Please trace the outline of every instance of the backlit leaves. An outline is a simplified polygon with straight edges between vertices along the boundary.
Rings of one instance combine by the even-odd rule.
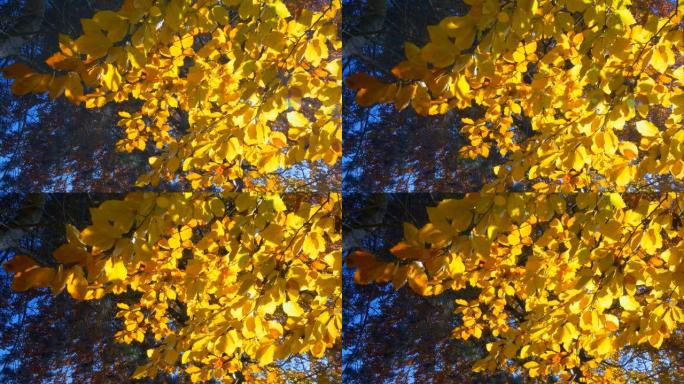
[[[175,372],[182,369],[196,382],[218,379],[232,382],[238,373],[252,382],[258,382],[265,375],[278,373],[278,364],[294,355],[307,354],[319,359],[339,342],[341,328],[340,231],[341,202],[337,194],[316,194],[259,195],[224,193],[220,195],[196,193],[132,193],[122,200],[110,200],[91,210],[92,225],[79,231],[72,227],[67,228],[67,242],[54,252],[56,266],[42,266],[28,256],[17,256],[3,266],[13,276],[13,289],[50,288],[54,294],[65,291],[75,299],[86,300],[98,299],[107,294],[135,293],[139,300],[131,305],[119,304],[118,315],[124,325],[115,337],[123,343],[143,342],[146,338],[155,338],[154,347],[148,350],[148,362],[135,371],[134,378],[155,377],[159,371]]]
[[[573,381],[579,371],[588,382],[620,382],[617,376],[604,377],[609,366],[600,363],[618,357],[623,348],[647,345],[658,348],[684,323],[681,288],[684,281],[684,228],[682,224],[684,197],[677,194],[534,194],[511,193],[499,195],[469,194],[461,199],[443,201],[428,210],[429,222],[420,228],[404,224],[404,240],[390,248],[391,258],[380,258],[363,251],[352,253],[347,260],[348,267],[356,268],[354,279],[359,284],[391,282],[397,290],[405,285],[420,295],[437,295],[447,290],[476,293],[470,300],[456,299],[456,311],[459,321],[451,336],[459,339],[486,338],[488,354],[473,367],[477,371],[510,368],[512,373],[522,369],[531,377],[555,376],[565,382]]]
[[[121,113],[119,125],[124,132],[116,147],[122,151],[151,150],[150,171],[139,178],[138,184],[156,186],[162,179],[183,182],[195,190],[213,187],[267,191],[306,188],[306,180],[294,180],[286,171],[294,167],[325,170],[335,167],[341,154],[340,104],[341,100],[341,43],[336,34],[340,10],[340,0],[331,1],[318,10],[303,9],[292,13],[281,0],[196,1],[178,0],[158,3],[150,0],[126,0],[119,11],[99,11],[90,19],[82,19],[83,35],[73,40],[65,35],[60,35],[60,50],[46,61],[55,72],[48,74],[36,73],[23,64],[14,64],[3,70],[6,77],[15,79],[12,88],[16,95],[47,92],[53,98],[63,95],[76,104],[84,103],[87,108],[99,108],[110,102],[120,103],[135,100],[138,109]]]
[[[601,188],[621,191],[646,185],[654,175],[684,181],[684,165],[681,161],[684,136],[682,129],[684,67],[680,60],[684,38],[681,23],[683,4],[667,15],[637,14],[643,23],[635,22],[637,8],[624,1],[595,2],[531,0],[504,2],[469,0],[467,14],[460,16],[451,16],[428,28],[429,41],[423,48],[406,42],[404,59],[391,70],[397,82],[384,83],[365,73],[352,74],[348,79],[348,86],[356,91],[356,102],[362,106],[392,102],[398,111],[410,106],[420,115],[441,115],[457,109],[463,123],[458,132],[467,140],[459,154],[470,159],[489,158],[495,153],[504,156],[504,164],[493,168],[496,179],[487,189],[503,191],[514,183],[527,182],[526,188],[542,192],[572,192],[584,188],[597,191]]]

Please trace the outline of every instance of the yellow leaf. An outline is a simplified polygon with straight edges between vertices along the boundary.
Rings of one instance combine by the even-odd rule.
[[[69,271],[69,277],[66,284],[68,293],[74,298],[81,300],[85,298],[87,291],[88,283],[83,274],[83,270],[77,266],[73,266]]]
[[[598,339],[596,350],[598,353],[598,355],[602,356],[610,354],[613,350],[613,346],[612,339],[609,337],[605,336]]]
[[[112,236],[111,230],[108,230],[100,227],[94,226],[90,226],[81,231],[81,239],[84,243],[93,247],[93,251],[97,253],[110,249],[114,244],[116,237]]]
[[[65,56],[62,52],[57,52],[45,61],[49,66],[55,69],[62,71],[72,71],[77,69],[80,65],[81,61],[74,57]]]
[[[224,7],[220,6],[215,6],[211,11],[213,19],[215,22],[221,25],[228,25],[229,23],[229,17],[228,12]]]
[[[410,288],[415,292],[419,294],[424,294],[427,289],[428,285],[428,277],[424,270],[415,266],[416,265],[411,265],[411,268],[408,273],[408,283]]]
[[[104,34],[97,32],[92,32],[92,33],[81,35],[74,43],[74,47],[79,53],[89,55],[95,58],[99,58],[105,56],[108,50],[112,45],[112,43]]]
[[[606,289],[599,291],[596,295],[596,303],[598,308],[603,309],[607,309],[611,307],[614,300],[614,298],[610,292]]]
[[[450,259],[451,259],[450,263],[449,264],[449,271],[452,275],[461,274],[465,272],[465,266],[463,262],[461,257],[457,255],[452,255]]]
[[[35,260],[30,257],[23,255],[19,255],[14,257],[10,260],[3,264],[3,268],[9,273],[14,273],[26,271],[26,270],[37,267],[38,265]]]
[[[561,342],[566,346],[572,345],[572,341],[578,337],[579,333],[573,323],[565,323],[561,329]]]
[[[637,146],[633,143],[628,141],[624,141],[619,144],[619,149],[622,154],[629,160],[633,160],[637,158],[639,152]]]
[[[285,4],[281,1],[276,1],[273,5],[278,16],[283,19],[290,17],[291,15]]]
[[[83,248],[70,243],[68,244],[64,244],[52,253],[56,261],[64,264],[75,263],[84,264],[90,254],[83,249]]]
[[[416,84],[411,84],[409,85],[403,86],[398,90],[395,101],[395,106],[398,111],[400,111],[404,109],[408,106],[412,99],[415,94],[417,86]]]
[[[25,95],[33,91],[37,86],[41,78],[39,74],[29,74],[29,75],[18,79],[13,82],[11,89],[14,94],[20,96]]]
[[[321,358],[324,356],[326,348],[324,343],[320,341],[317,341],[312,345],[310,350],[312,355],[316,358]]]
[[[291,127],[303,127],[310,123],[309,122],[307,118],[301,113],[297,111],[287,112],[287,119]]]
[[[248,18],[256,17],[260,9],[259,4],[251,1],[242,1],[239,6],[238,11],[239,16],[243,19],[250,19]]]
[[[95,13],[93,17],[93,21],[99,25],[102,29],[107,30],[115,28],[126,19],[119,14],[112,11],[106,10],[104,11],[100,11]]]
[[[274,360],[274,356],[276,348],[274,344],[267,344],[260,349],[257,356],[258,360],[258,364],[261,366],[265,366],[271,364]]]
[[[643,234],[640,242],[640,246],[647,252],[645,253],[652,255],[656,253],[658,249],[662,247],[662,238],[659,232],[659,229],[651,227],[646,230]]]
[[[192,47],[194,43],[194,39],[193,35],[189,34],[185,34],[181,40],[181,45],[183,49],[187,49],[192,48]]]
[[[530,361],[526,363],[525,362],[524,366],[528,371],[529,376],[533,378],[539,376],[539,373],[540,367],[538,363],[534,361]]]
[[[399,266],[395,272],[392,278],[392,284],[395,290],[398,290],[406,284],[409,270],[407,266]]]
[[[147,61],[147,59],[143,51],[133,46],[127,46],[126,49],[128,53],[129,62],[131,63],[134,68],[143,68]]]
[[[424,116],[428,115],[431,102],[431,99],[428,93],[427,89],[421,86],[417,86],[415,94],[411,102],[411,104],[417,114]]]
[[[442,41],[438,42],[431,42],[424,46],[421,51],[421,58],[426,61],[431,63],[436,67],[443,68],[453,64],[456,58],[456,50],[454,46],[447,41]]]
[[[624,295],[620,297],[619,301],[622,308],[627,311],[635,311],[639,309],[640,308],[640,304],[635,300],[633,296],[628,295]]]
[[[626,205],[623,200],[621,195],[617,193],[610,193],[609,196],[610,201],[613,206],[617,209],[622,209],[626,207]]]
[[[14,291],[25,291],[34,288],[44,288],[50,285],[55,276],[55,270],[51,268],[43,267],[29,269],[23,272],[19,272],[15,275],[11,286]]]
[[[591,330],[595,325],[598,321],[598,316],[596,312],[590,311],[586,311],[588,312],[583,312],[580,318],[580,328],[584,330]],[[611,298],[611,305],[612,303],[612,296]]]
[[[271,201],[273,205],[274,210],[277,212],[283,212],[287,210],[287,207],[280,196],[276,194],[275,194],[268,196],[267,200]]]
[[[33,70],[27,65],[23,63],[16,63],[2,68],[3,75],[7,78],[20,79],[28,76],[33,73]]]
[[[252,210],[256,205],[257,201],[256,197],[248,193],[240,193],[235,200],[235,205],[237,210],[242,212]]]
[[[664,339],[662,334],[661,333],[656,331],[656,332],[651,335],[648,339],[649,344],[655,348],[660,348]]]
[[[615,175],[615,183],[619,186],[623,187],[629,184],[634,178],[635,171],[635,167],[625,164],[621,164],[623,165],[618,165],[614,167]]]
[[[126,279],[127,275],[127,270],[124,262],[120,260],[114,261],[113,258],[109,258],[105,264],[105,273],[108,281],[121,281]]]
[[[642,136],[647,137],[653,137],[659,134],[659,129],[649,121],[645,120],[640,121],[636,123],[636,128],[637,130]]]
[[[106,88],[114,92],[119,90],[122,81],[122,77],[115,66],[111,64],[106,64],[101,75],[101,79]]]
[[[225,212],[225,205],[223,201],[221,199],[217,198],[212,198],[208,201],[210,210],[215,217],[219,218],[224,216]]]
[[[471,90],[470,86],[465,76],[459,76],[457,83],[457,90],[459,95],[463,98],[467,97]]]
[[[131,377],[133,379],[142,379],[148,376],[148,371],[149,367],[147,366],[138,366],[133,373]]]
[[[587,153],[584,147],[582,146],[578,146],[572,154],[572,168],[576,170],[581,172],[584,167],[585,163],[586,163]]]
[[[181,243],[180,234],[176,233],[170,237],[167,241],[168,245],[170,249],[176,249],[181,247]]]
[[[390,249],[390,252],[396,257],[400,259],[418,259],[422,257],[424,253],[421,248],[412,246],[404,242],[399,242]]]
[[[604,327],[608,330],[612,332],[617,331],[619,328],[619,320],[616,316],[609,314],[605,314],[604,317],[605,315]]]
[[[328,51],[327,47],[325,43],[319,40],[312,40],[307,45],[305,49],[305,59],[312,65],[319,65],[324,58],[328,56]]]
[[[64,85],[64,94],[72,103],[79,104],[83,95],[83,86],[79,77],[78,74],[71,72],[66,78]]]
[[[179,354],[179,352],[174,348],[169,348],[164,355],[164,361],[169,365],[173,366],[178,358]]]
[[[266,243],[272,246],[276,246],[282,241],[284,237],[283,228],[282,226],[276,224],[270,223],[261,233],[262,238],[266,241]]]
[[[622,22],[626,25],[632,25],[636,23],[636,21],[633,16],[629,9],[623,8],[620,9],[615,12],[619,15],[619,16]]]
[[[273,130],[270,134],[270,138],[269,138],[271,143],[278,148],[283,148],[287,147],[288,143],[287,138],[282,132],[274,131]]]
[[[169,52],[171,56],[176,57],[180,56],[182,53],[182,48],[180,44],[179,42],[175,43],[170,47],[169,48]]]
[[[281,33],[276,31],[272,31],[272,32],[266,35],[263,39],[263,44],[277,52],[282,52],[286,47],[286,37]]]
[[[653,49],[651,58],[649,64],[657,71],[661,73],[665,72],[671,64],[674,64],[675,56],[671,49],[666,46],[657,46],[653,48]]]
[[[121,15],[112,11],[99,11],[93,16],[93,21],[100,26],[103,30],[107,31],[107,39],[114,43],[123,39],[127,33],[128,27],[128,21]]]
[[[305,236],[302,248],[303,252],[311,257],[316,257],[321,250],[321,247],[324,243],[324,241],[320,235],[316,232],[310,232]]]
[[[299,305],[298,303],[292,301],[288,301],[282,304],[283,311],[287,314],[288,317],[299,317],[303,314],[303,310]]]

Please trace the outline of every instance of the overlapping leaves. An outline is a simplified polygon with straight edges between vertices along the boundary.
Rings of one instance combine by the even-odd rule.
[[[669,15],[643,14],[635,15],[629,1],[596,2],[581,0],[553,1],[524,0],[509,2],[490,0],[467,0],[470,9],[466,15],[449,17],[428,28],[430,41],[423,47],[405,43],[406,59],[392,69],[396,83],[385,83],[364,73],[349,76],[348,85],[357,91],[356,100],[362,107],[378,103],[394,103],[398,111],[411,106],[419,115],[438,115],[457,110],[461,117],[460,133],[467,141],[460,154],[471,159],[489,157],[495,153],[505,157],[506,163],[493,169],[499,180],[489,187],[501,192],[515,182],[522,182],[540,192],[606,188],[619,191],[650,185],[654,177],[663,176],[680,183],[684,178],[682,115],[684,110],[684,70],[680,60],[684,38],[681,25],[683,4]]]
[[[361,284],[391,282],[397,290],[406,284],[420,295],[437,295],[447,290],[458,290],[457,311],[461,325],[454,329],[452,336],[461,339],[487,339],[487,356],[476,364],[475,370],[510,368],[514,372],[522,368],[531,377],[553,375],[567,382],[582,377],[591,382],[620,382],[619,371],[603,363],[618,357],[621,350],[628,346],[647,345],[657,348],[684,323],[681,288],[684,284],[684,227],[682,223],[684,196],[675,194],[650,195],[606,194],[547,195],[511,193],[501,195],[471,194],[462,199],[441,201],[436,207],[428,208],[429,223],[418,229],[408,222],[404,227],[404,240],[390,249],[391,259],[379,258],[362,250],[350,255],[347,261],[350,267],[357,268],[354,279]]]
[[[139,300],[132,305],[120,304],[118,315],[124,326],[117,334],[117,341],[128,343],[155,340],[148,352],[149,361],[134,373],[134,377],[153,377],[161,370],[172,372],[182,368],[195,382],[216,379],[232,382],[239,377],[252,382],[278,380],[278,363],[293,355],[304,354],[319,358],[339,341],[341,327],[340,244],[339,223],[342,207],[338,195],[276,195],[224,194],[134,193],[121,200],[110,200],[91,210],[92,225],[80,230],[67,227],[67,242],[53,253],[56,266],[39,264],[29,256],[17,256],[3,266],[14,275],[12,288],[19,291],[35,288],[49,288],[56,294],[64,290],[77,299],[98,299],[107,294],[135,293]]]
[[[90,19],[82,19],[83,35],[74,40],[65,35],[60,35],[60,50],[45,62],[54,70],[50,73],[38,73],[21,62],[4,68],[4,76],[15,79],[11,89],[17,94],[49,92],[51,98],[63,95],[76,104],[84,103],[87,108],[99,108],[111,102],[135,101],[139,108],[121,114],[119,124],[124,132],[117,146],[121,151],[151,150],[150,171],[138,180],[139,185],[156,185],[163,179],[184,182],[194,190],[215,187],[232,190],[238,187],[266,191],[306,188],[307,181],[296,179],[286,172],[291,168],[330,169],[336,165],[341,152],[340,106],[341,92],[340,42],[336,35],[340,4],[338,0],[331,1],[320,11],[301,9],[291,12],[281,0],[258,1],[254,0],[208,1],[173,0],[168,1],[126,0],[119,11],[99,11]]]

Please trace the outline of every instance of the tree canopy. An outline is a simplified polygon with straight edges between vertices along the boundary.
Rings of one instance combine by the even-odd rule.
[[[421,46],[406,41],[403,60],[392,68],[390,75],[381,77],[360,73],[348,76],[347,85],[356,91],[356,101],[361,107],[392,102],[398,112],[410,106],[420,116],[457,116],[455,123],[459,137],[441,146],[456,145],[460,157],[473,160],[482,159],[493,175],[484,188],[501,192],[515,187],[542,192],[610,189],[618,191],[647,189],[655,185],[665,190],[680,185],[684,174],[681,161],[682,87],[681,51],[682,47],[681,3],[678,10],[669,2],[663,5],[624,1],[597,3],[578,1],[521,1],[505,2],[465,0],[465,11],[458,16],[450,16],[428,27],[429,41]],[[431,168],[431,164],[419,163],[414,169]],[[448,162],[441,174],[451,172]]]
[[[116,141],[122,137],[121,129],[115,125],[118,120],[117,109],[126,107],[111,103],[101,109],[87,109],[69,102],[66,98],[49,99],[48,95],[33,93],[18,97],[11,92],[12,79],[0,78],[0,104],[2,108],[0,115],[0,183],[3,191],[20,193],[53,191],[60,192],[118,192],[131,190],[140,170],[147,166],[146,152],[118,153],[115,148]],[[62,33],[75,37],[81,34],[80,18],[91,17],[95,9],[111,9],[119,6],[119,1],[95,0],[86,2],[74,0],[10,0],[0,3],[0,68],[15,63],[24,63],[42,71],[52,70],[44,61],[58,48],[58,35]],[[170,188],[161,184],[159,188]]]
[[[162,180],[174,181],[194,190],[216,188],[272,191],[311,189],[311,177],[317,189],[330,189],[336,183],[335,170],[341,151],[340,99],[341,93],[340,41],[336,38],[340,1],[312,4],[312,8],[289,6],[281,1],[193,1],[175,0],[164,2],[128,0],[116,11],[97,11],[92,18],[81,20],[83,34],[76,39],[60,34],[59,50],[46,60],[50,72],[41,72],[20,61],[3,69],[4,76],[15,79],[11,90],[18,95],[47,92],[52,99],[62,95],[75,104],[84,104],[86,108],[101,108],[110,103],[127,103],[127,109],[119,111],[118,124],[125,133],[116,146],[122,152],[151,149],[150,170],[138,178],[138,186],[156,186]]]
[[[45,60],[45,66],[20,60],[3,68],[4,77],[14,80],[10,88],[16,96],[47,93],[50,99],[62,98],[86,110],[99,110],[105,124],[115,121],[122,134],[115,147],[122,152],[140,151],[149,156],[147,168],[136,184],[146,189],[182,189],[193,193],[131,193],[122,198],[106,200],[90,211],[90,226],[66,225],[66,240],[46,259],[19,250],[2,266],[12,277],[11,289],[18,291],[49,289],[54,296],[64,292],[77,300],[117,303],[102,313],[115,315],[120,327],[113,338],[120,343],[145,346],[147,358],[132,375],[134,379],[181,377],[194,382],[297,382],[338,380],[339,343],[341,326],[340,233],[341,202],[336,171],[341,150],[341,90],[340,41],[336,38],[340,9],[339,1],[257,1],[123,0],[118,10],[100,10],[81,20],[81,35],[59,34],[59,50]],[[62,188],[69,189],[70,175],[59,175]],[[23,108],[24,120],[43,112]],[[14,47],[16,39],[2,47]],[[23,232],[12,230],[10,238]]]
[[[114,337],[120,321],[114,317],[116,310],[115,302],[109,297],[96,301],[74,301],[67,295],[53,296],[49,290],[33,290],[26,292],[17,292],[11,289],[12,276],[0,269],[0,376],[3,382],[12,384],[64,382],[70,379],[77,382],[125,382],[136,367],[144,361],[146,344],[129,345],[114,343]],[[42,263],[47,263],[52,259],[51,254],[65,239],[64,224],[69,223],[81,226],[87,225],[89,218],[88,208],[118,196],[101,194],[9,194],[0,196],[0,264],[19,254],[30,254]],[[119,297],[123,303],[131,298]]]
[[[403,29],[403,57],[386,67],[396,56],[396,39],[384,28],[394,28],[390,14],[412,20],[410,4],[364,1],[358,9],[376,21],[371,28],[350,28],[351,53],[345,73],[355,101],[346,116],[345,177],[356,191],[363,191],[366,180],[374,191],[481,191],[427,203],[427,224],[416,226],[414,218],[403,219],[403,240],[388,238],[373,247],[355,243],[355,232],[365,227],[363,222],[345,238],[346,261],[357,284],[390,283],[398,290],[405,286],[417,294],[456,303],[452,338],[484,347],[484,356],[472,366],[476,372],[500,372],[537,381],[587,382],[676,381],[682,369],[669,364],[678,360],[683,317],[680,287],[682,283],[681,242],[682,198],[673,192],[681,188],[682,100],[682,5],[676,2],[610,1],[523,1],[507,2],[468,0],[461,2],[430,2],[430,16],[416,16],[427,25],[427,37],[414,32],[415,24]],[[656,373],[644,372],[630,356],[644,356]],[[393,317],[393,310],[370,299],[369,307]],[[364,32],[381,36],[379,45],[362,38]],[[450,364],[461,364],[473,355],[460,354]],[[416,331],[417,338],[431,337],[432,331]],[[407,372],[423,378],[420,367]],[[444,305],[436,304],[433,313],[443,313]],[[442,363],[439,374],[447,374],[448,364]],[[386,135],[388,144],[379,144]]]
[[[117,304],[116,317],[122,320],[122,327],[115,335],[116,340],[125,344],[142,343],[151,337],[155,342],[147,351],[148,362],[137,369],[133,378],[154,377],[160,372],[173,373],[180,369],[194,382],[214,379],[226,382],[294,382],[311,379],[308,373],[282,374],[277,363],[283,364],[300,354],[323,360],[337,344],[341,327],[341,287],[339,283],[341,266],[339,223],[341,206],[338,195],[313,195],[301,194],[275,195],[227,194],[134,193],[121,200],[108,200],[90,211],[92,224],[80,230],[68,224],[65,242],[53,252],[53,259],[47,263],[19,254],[4,264],[4,269],[13,275],[12,290],[49,288],[54,295],[64,291],[77,300],[101,299],[107,295],[132,294],[135,300]]]
[[[476,361],[486,355],[485,342],[480,339],[461,340],[449,337],[450,332],[458,323],[458,317],[452,314],[455,308],[454,299],[458,293],[452,290],[441,295],[423,296],[406,289],[395,290],[389,285],[375,284],[359,285],[354,280],[354,271],[344,267],[342,280],[344,295],[343,318],[344,337],[342,343],[344,358],[342,363],[345,383],[401,383],[410,382],[433,383],[523,383],[521,378],[502,369],[483,372],[473,372],[471,368]],[[373,252],[380,257],[386,257],[387,248],[403,239],[402,222],[407,221],[418,223],[427,222],[426,205],[434,204],[445,196],[419,194],[355,194],[345,195],[345,207],[343,220],[344,256],[349,257],[358,247]]]
[[[671,338],[681,340],[681,325],[684,321],[681,287],[684,281],[682,209],[684,201],[679,194],[557,194],[508,193],[496,195],[469,194],[461,198],[441,200],[436,206],[427,208],[428,223],[419,228],[408,222],[403,225],[403,240],[384,247],[390,252],[378,256],[360,249],[347,257],[347,266],[356,269],[354,280],[361,284],[390,282],[396,290],[406,285],[418,295],[433,296],[454,291],[458,322],[451,334],[453,338],[464,340],[484,340],[487,354],[472,367],[477,371],[508,370],[542,378],[552,377],[563,382],[626,382],[646,377],[643,371],[626,363],[626,351],[636,348],[650,347],[653,352],[649,359],[655,367],[659,360],[677,361],[677,348],[671,356],[663,345]],[[665,371],[665,380],[671,380],[682,372]]]

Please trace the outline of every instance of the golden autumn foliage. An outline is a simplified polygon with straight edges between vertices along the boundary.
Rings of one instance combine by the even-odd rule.
[[[82,19],[83,35],[75,39],[60,34],[58,51],[46,60],[52,72],[40,74],[21,62],[2,69],[5,76],[15,80],[11,90],[18,95],[47,92],[52,99],[63,95],[74,103],[97,109],[110,102],[119,103],[134,101],[137,109],[120,112],[119,125],[124,132],[116,147],[122,151],[151,150],[150,170],[139,178],[138,184],[156,186],[161,180],[182,181],[194,190],[218,187],[228,190],[243,189],[268,191],[293,189],[306,184],[305,180],[282,182],[286,171],[294,167],[335,167],[341,154],[341,43],[336,34],[340,10],[340,0],[331,0],[319,10],[299,9],[290,11],[282,0],[259,1],[255,0],[205,1],[173,0],[156,2],[151,0],[126,0],[119,11],[98,11],[91,19]]]
[[[194,382],[217,380],[223,382],[285,382],[293,367],[281,369],[294,355],[318,360],[339,343],[341,325],[341,271],[340,196],[332,193],[272,194],[284,190],[311,189],[307,179],[320,170],[334,170],[341,155],[341,43],[337,36],[341,2],[334,0],[295,9],[280,0],[205,0],[125,0],[118,11],[97,11],[91,19],[81,19],[83,34],[75,39],[59,36],[59,50],[45,61],[52,71],[43,74],[20,62],[3,68],[4,77],[14,79],[11,90],[17,95],[48,92],[49,98],[63,97],[86,108],[101,108],[110,103],[120,104],[118,125],[123,129],[117,150],[150,152],[150,169],[138,179],[138,186],[155,187],[163,180],[194,190],[214,190],[222,193],[133,193],[121,200],[110,200],[91,210],[92,225],[82,229],[67,226],[67,242],[53,252],[54,262],[43,264],[21,254],[3,265],[13,275],[12,288],[17,291],[48,288],[55,294],[65,291],[76,300],[98,300],[109,294],[136,298],[132,305],[119,301],[117,316],[123,324],[115,339],[120,342],[153,345],[147,352],[148,362],[137,369],[132,378],[156,377],[159,372],[184,372]]]
[[[392,102],[398,111],[410,106],[418,115],[440,115],[455,111],[461,115],[459,131],[468,143],[460,149],[461,156],[473,159],[490,157],[495,151],[505,158],[505,164],[493,168],[498,180],[484,188],[488,191],[505,192],[514,182],[525,182],[531,189],[541,192],[572,192],[582,189],[593,191],[607,189],[619,191],[647,186],[650,178],[662,176],[678,182],[684,181],[684,133],[682,129],[684,70],[681,59],[684,36],[682,25],[683,3],[667,15],[644,13],[644,8],[631,7],[631,1],[547,0],[525,0],[510,2],[490,0],[465,0],[470,10],[462,16],[448,17],[428,28],[429,42],[421,47],[409,42],[405,44],[405,59],[392,69],[395,82],[385,83],[363,72],[348,77],[348,85],[357,91],[356,102],[362,106]]]
[[[645,345],[658,349],[684,322],[682,301],[684,281],[684,196],[676,194],[555,194],[510,193],[506,194],[468,194],[464,198],[443,200],[437,206],[427,208],[429,222],[420,229],[409,223],[404,224],[404,240],[390,248],[392,259],[383,259],[359,250],[347,258],[348,267],[356,268],[355,281],[361,284],[390,282],[397,290],[406,285],[420,295],[438,295],[448,290],[461,291],[455,307],[461,321],[451,335],[458,339],[485,339],[488,354],[473,367],[476,371],[502,369],[525,373],[532,378],[553,375],[565,382],[576,380],[595,383],[626,382],[619,364],[614,369],[602,363],[618,358],[623,348]]]
[[[133,378],[155,377],[159,371],[174,372],[182,369],[195,382],[213,379],[228,383],[242,380],[259,383],[283,381],[277,363],[299,354],[319,358],[339,342],[341,326],[341,236],[340,232],[341,202],[337,194],[256,194],[227,192],[219,195],[204,193],[133,193],[121,200],[110,200],[91,210],[92,225],[80,230],[72,226],[67,227],[67,242],[54,251],[54,264],[44,266],[27,256],[16,256],[4,265],[5,271],[14,274],[12,288],[18,291],[49,287],[55,295],[65,291],[77,300],[99,299],[108,294],[134,293],[137,301],[130,305],[119,303],[117,316],[124,326],[116,335],[117,342],[130,343],[154,339],[153,347],[147,351],[148,362],[135,371]]]

